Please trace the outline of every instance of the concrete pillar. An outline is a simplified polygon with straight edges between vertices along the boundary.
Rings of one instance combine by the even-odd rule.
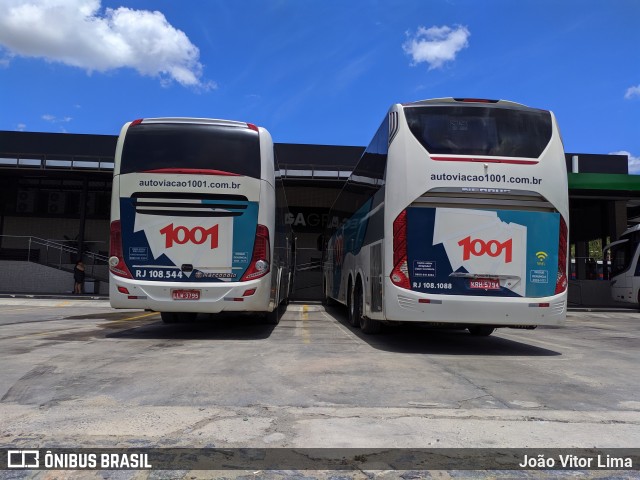
[[[608,203],[608,209],[607,213],[608,221],[608,230],[607,234],[611,237],[611,241],[614,241],[619,238],[622,233],[627,229],[627,210],[626,201],[622,200],[623,201],[613,201]]]
[[[575,243],[575,251],[576,280],[583,280],[587,278],[586,271],[586,257],[588,257],[588,242],[580,241]]]

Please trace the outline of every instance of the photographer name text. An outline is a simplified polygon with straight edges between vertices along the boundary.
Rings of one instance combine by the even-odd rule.
[[[560,455],[556,458],[548,457],[542,454],[535,456],[524,455],[523,461],[517,465],[523,468],[563,468],[608,469],[633,468],[633,462],[631,457],[616,457],[609,455],[598,455],[593,457],[572,455]]]

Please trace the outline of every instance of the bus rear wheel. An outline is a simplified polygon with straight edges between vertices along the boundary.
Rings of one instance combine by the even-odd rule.
[[[274,310],[265,314],[265,323],[269,325],[277,325],[279,324],[282,311],[282,308],[279,304]]]
[[[281,317],[284,312],[284,306],[280,303],[279,292],[280,291],[276,290],[277,294],[275,302],[275,307],[273,311],[265,313],[265,322],[270,325],[278,325]]]
[[[160,315],[161,315],[161,319],[164,324],[170,324],[177,323],[178,321],[176,313],[172,312],[161,312]]]
[[[363,294],[362,284],[358,281],[356,284],[354,299],[354,313],[363,333],[370,334],[376,334],[380,332],[382,326],[381,322],[369,318],[364,315]]]
[[[197,313],[193,312],[161,312],[161,316],[162,322],[166,324],[185,323],[194,322],[197,317]]]
[[[494,332],[495,328],[490,326],[482,325],[476,325],[474,326],[469,326],[468,329],[469,333],[473,336],[484,337],[489,336]]]
[[[348,321],[351,326],[356,328],[360,326],[359,318],[356,314],[355,309],[354,290],[352,286],[351,280],[349,280],[347,294]]]

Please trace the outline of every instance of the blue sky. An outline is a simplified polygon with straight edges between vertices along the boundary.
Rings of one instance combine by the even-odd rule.
[[[403,1],[269,0],[222,1],[206,0],[0,0],[0,130],[109,134],[117,134],[124,122],[141,117],[188,116],[235,119],[258,124],[270,130],[276,142],[366,146],[391,104],[447,96],[509,99],[556,113],[567,152],[596,153],[629,152],[632,172],[640,170],[640,0],[407,0]]]

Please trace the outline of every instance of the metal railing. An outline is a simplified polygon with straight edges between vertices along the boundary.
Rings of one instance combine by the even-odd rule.
[[[71,272],[80,256],[77,248],[64,243],[66,240],[54,240],[31,236],[0,235],[0,259],[7,260],[13,260],[28,261]],[[85,275],[101,281],[108,281],[108,256],[86,250],[82,254],[82,260],[85,264]],[[85,244],[96,244],[105,242],[86,241]]]
[[[18,155],[0,152],[0,168],[31,169],[53,170],[57,169],[72,170],[113,171],[114,165],[114,161],[113,157],[109,157],[88,155],[68,155],[63,158],[58,155],[54,155],[55,158],[51,158],[47,155],[23,153]]]

